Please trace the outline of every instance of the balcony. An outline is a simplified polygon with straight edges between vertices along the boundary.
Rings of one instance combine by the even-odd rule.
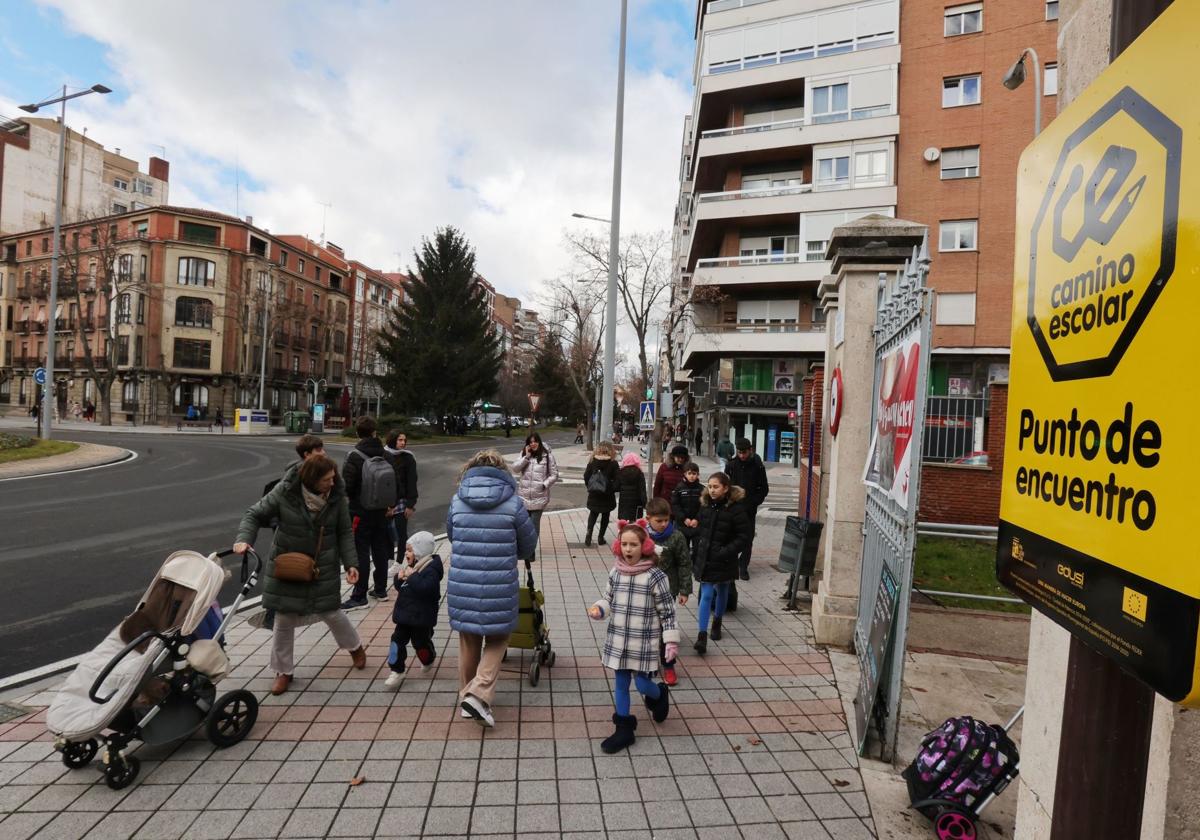
[[[767,355],[796,354],[800,353],[823,354],[826,349],[825,324],[780,324],[760,325],[738,324],[718,324],[714,325],[696,325],[686,340],[682,356],[682,366],[693,370],[701,368],[700,357],[706,354],[721,355],[758,354]]]
[[[274,342],[275,346],[286,346],[289,340],[289,336],[286,332],[278,330],[274,332]]]
[[[31,329],[31,319],[24,319],[22,320],[18,320],[14,322],[14,328],[17,333],[22,334],[28,334]]]
[[[44,334],[47,329],[46,322],[43,320],[32,319],[30,323],[31,332],[39,334]]]
[[[323,341],[318,338],[310,338],[308,344],[310,351],[319,352],[323,349]]]
[[[900,47],[893,34],[875,39],[860,39],[848,50],[821,55],[812,50],[788,50],[731,61],[712,67],[701,67],[698,82],[701,97],[726,91],[762,85],[771,85],[808,78],[845,73],[886,65],[898,64],[900,60]]]
[[[694,286],[786,286],[804,283],[817,283],[828,274],[830,264],[826,261],[806,261],[803,255],[791,254],[779,254],[765,256],[709,258],[697,260],[693,276]]]
[[[39,285],[34,283],[22,283],[18,285],[17,292],[17,299],[31,299],[38,294]]]
[[[767,159],[772,151],[812,145],[844,142],[856,139],[891,136],[899,133],[899,116],[893,107],[887,111],[860,118],[809,124],[802,118],[714,129],[701,132],[696,151],[694,167],[698,178],[703,175],[704,164],[716,157],[734,155],[749,155],[748,161]]]
[[[13,365],[17,367],[33,369],[39,367],[44,360],[38,357],[29,355],[13,356]]]
[[[297,334],[292,337],[292,347],[296,349],[304,349],[306,346],[306,340],[304,336]]]

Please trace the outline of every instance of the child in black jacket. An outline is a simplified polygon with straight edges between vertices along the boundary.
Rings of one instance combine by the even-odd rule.
[[[670,505],[674,521],[677,527],[686,538],[690,549],[694,549],[694,539],[697,532],[699,514],[701,503],[701,496],[705,488],[699,479],[700,469],[696,463],[688,462],[684,467],[684,478],[676,486],[672,493]]]
[[[408,540],[404,559],[393,580],[397,595],[393,611],[394,630],[387,660],[391,670],[385,684],[388,688],[397,686],[405,669],[408,645],[411,640],[421,670],[429,666],[435,658],[432,636],[437,619],[443,567],[440,557],[434,553],[436,542],[428,530],[414,533]]]

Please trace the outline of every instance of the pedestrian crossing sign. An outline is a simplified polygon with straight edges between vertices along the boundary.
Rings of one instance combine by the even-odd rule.
[[[643,430],[650,430],[654,428],[656,420],[656,403],[652,400],[640,402],[639,415],[639,428]]]

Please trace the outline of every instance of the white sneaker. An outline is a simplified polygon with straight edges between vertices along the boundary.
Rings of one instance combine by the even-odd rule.
[[[403,673],[391,672],[385,680],[385,688],[394,688],[399,685],[403,677]]]
[[[488,705],[472,695],[467,695],[462,702],[463,711],[473,718],[486,728],[493,728],[495,724],[494,718]]]
[[[464,719],[469,719],[474,716],[464,708],[461,712],[460,716]]]

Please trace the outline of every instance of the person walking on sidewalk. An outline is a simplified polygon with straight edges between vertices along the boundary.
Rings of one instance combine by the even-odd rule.
[[[686,605],[693,590],[693,583],[691,551],[686,538],[671,517],[671,506],[664,500],[656,498],[648,502],[646,508],[648,534],[655,544],[656,566],[667,575],[670,593],[681,606]],[[662,653],[664,680],[669,687],[677,684],[675,660],[665,657],[665,647]]]
[[[412,643],[417,660],[422,670],[432,664],[436,657],[432,637],[437,620],[443,565],[440,557],[435,553],[436,543],[432,534],[427,531],[418,531],[406,542],[405,553],[394,578],[394,584],[397,594],[392,617],[395,628],[392,635],[387,662],[391,671],[385,682],[386,687],[393,688],[398,685],[405,670],[408,642]]]
[[[684,479],[676,485],[671,497],[669,506],[676,525],[686,540],[690,552],[694,547],[694,539],[698,526],[698,517],[702,493],[705,488],[699,481],[700,468],[695,462],[688,462],[684,467]]]
[[[585,428],[583,423],[577,424],[575,440],[574,441],[575,444],[584,444],[584,438]]]
[[[359,578],[351,595],[341,606],[346,610],[367,606],[368,586],[374,583],[369,593],[378,600],[387,600],[387,572],[396,551],[387,525],[399,498],[400,477],[393,456],[386,452],[382,443],[378,438],[376,421],[371,416],[363,416],[356,422],[356,430],[359,440],[344,462],[342,472],[353,522],[355,546],[358,558]]]
[[[615,458],[615,448],[611,442],[602,440],[597,445],[592,458],[585,468],[583,479],[588,492],[586,506],[589,512],[584,546],[591,546],[594,526],[599,518],[599,533],[596,541],[599,546],[606,542],[605,536],[611,512],[616,508],[618,468]]]
[[[661,498],[669,502],[676,485],[684,478],[685,466],[689,459],[689,452],[686,446],[682,444],[676,444],[670,451],[670,457],[661,464],[659,469],[656,473],[652,495],[657,498]]]
[[[388,435],[384,450],[392,455],[397,470],[399,499],[392,516],[388,520],[389,533],[395,545],[397,558],[403,555],[408,538],[408,522],[415,513],[418,496],[418,472],[415,456],[407,447],[407,434],[399,430],[392,430]]]
[[[715,452],[716,456],[720,459],[722,471],[728,473],[730,461],[734,458],[736,453],[735,448],[728,435],[723,435],[717,446]]]
[[[501,665],[510,635],[518,622],[519,558],[532,556],[537,538],[533,523],[517,493],[517,483],[500,452],[483,449],[466,463],[447,515],[446,534],[451,543],[451,557],[446,599],[452,628],[459,632],[460,703],[463,717],[471,717],[489,729],[495,723],[491,708]]]
[[[695,451],[698,457],[703,454],[703,448],[702,446],[704,438],[702,428],[697,426],[695,433]]]
[[[744,507],[745,494],[741,487],[731,484],[728,476],[719,472],[710,475],[702,499],[695,550],[694,565],[700,569],[698,576],[701,583],[700,603],[698,613],[698,632],[694,648],[700,655],[706,654],[711,616],[711,638],[715,641],[722,639],[722,619],[725,612],[731,584],[737,576],[739,555],[749,541],[750,527]]]
[[[540,541],[540,524],[542,515],[550,500],[550,488],[560,480],[558,467],[554,456],[541,440],[539,433],[535,431],[528,434],[520,458],[512,465],[512,471],[518,478],[518,494],[530,515],[538,541]],[[534,560],[534,551],[530,555],[522,559]]]
[[[604,753],[613,754],[632,745],[636,738],[637,718],[630,714],[630,687],[633,682],[656,722],[663,722],[669,714],[669,688],[665,682],[655,683],[654,678],[659,669],[660,641],[665,647],[666,660],[673,661],[678,655],[679,632],[667,574],[656,566],[656,545],[640,524],[619,522],[618,538],[611,547],[616,561],[609,575],[605,596],[587,610],[593,620],[609,619],[602,660],[604,666],[614,671],[614,733],[600,744]]]
[[[366,650],[353,623],[339,607],[341,569],[345,569],[347,583],[356,583],[359,573],[345,487],[332,460],[322,455],[311,457],[290,469],[276,487],[243,515],[233,550],[243,555],[254,543],[260,528],[279,522],[266,568],[262,606],[276,612],[270,666],[277,676],[270,692],[278,696],[287,690],[294,676],[294,629],[320,619],[327,625],[340,649],[349,650],[354,668],[366,668]],[[314,580],[301,580],[277,574],[276,559],[288,553],[301,553],[315,560],[316,576]]]
[[[646,480],[640,457],[637,453],[629,452],[623,458],[617,476],[617,482],[619,498],[618,505],[618,520],[633,521],[642,518],[647,499]]]
[[[727,473],[732,484],[742,488],[745,493],[745,508],[750,527],[749,536],[738,559],[738,569],[740,580],[749,581],[749,566],[755,533],[757,511],[768,495],[769,487],[765,466],[759,455],[754,452],[751,442],[745,438],[740,438],[737,442],[737,455],[728,465]]]

